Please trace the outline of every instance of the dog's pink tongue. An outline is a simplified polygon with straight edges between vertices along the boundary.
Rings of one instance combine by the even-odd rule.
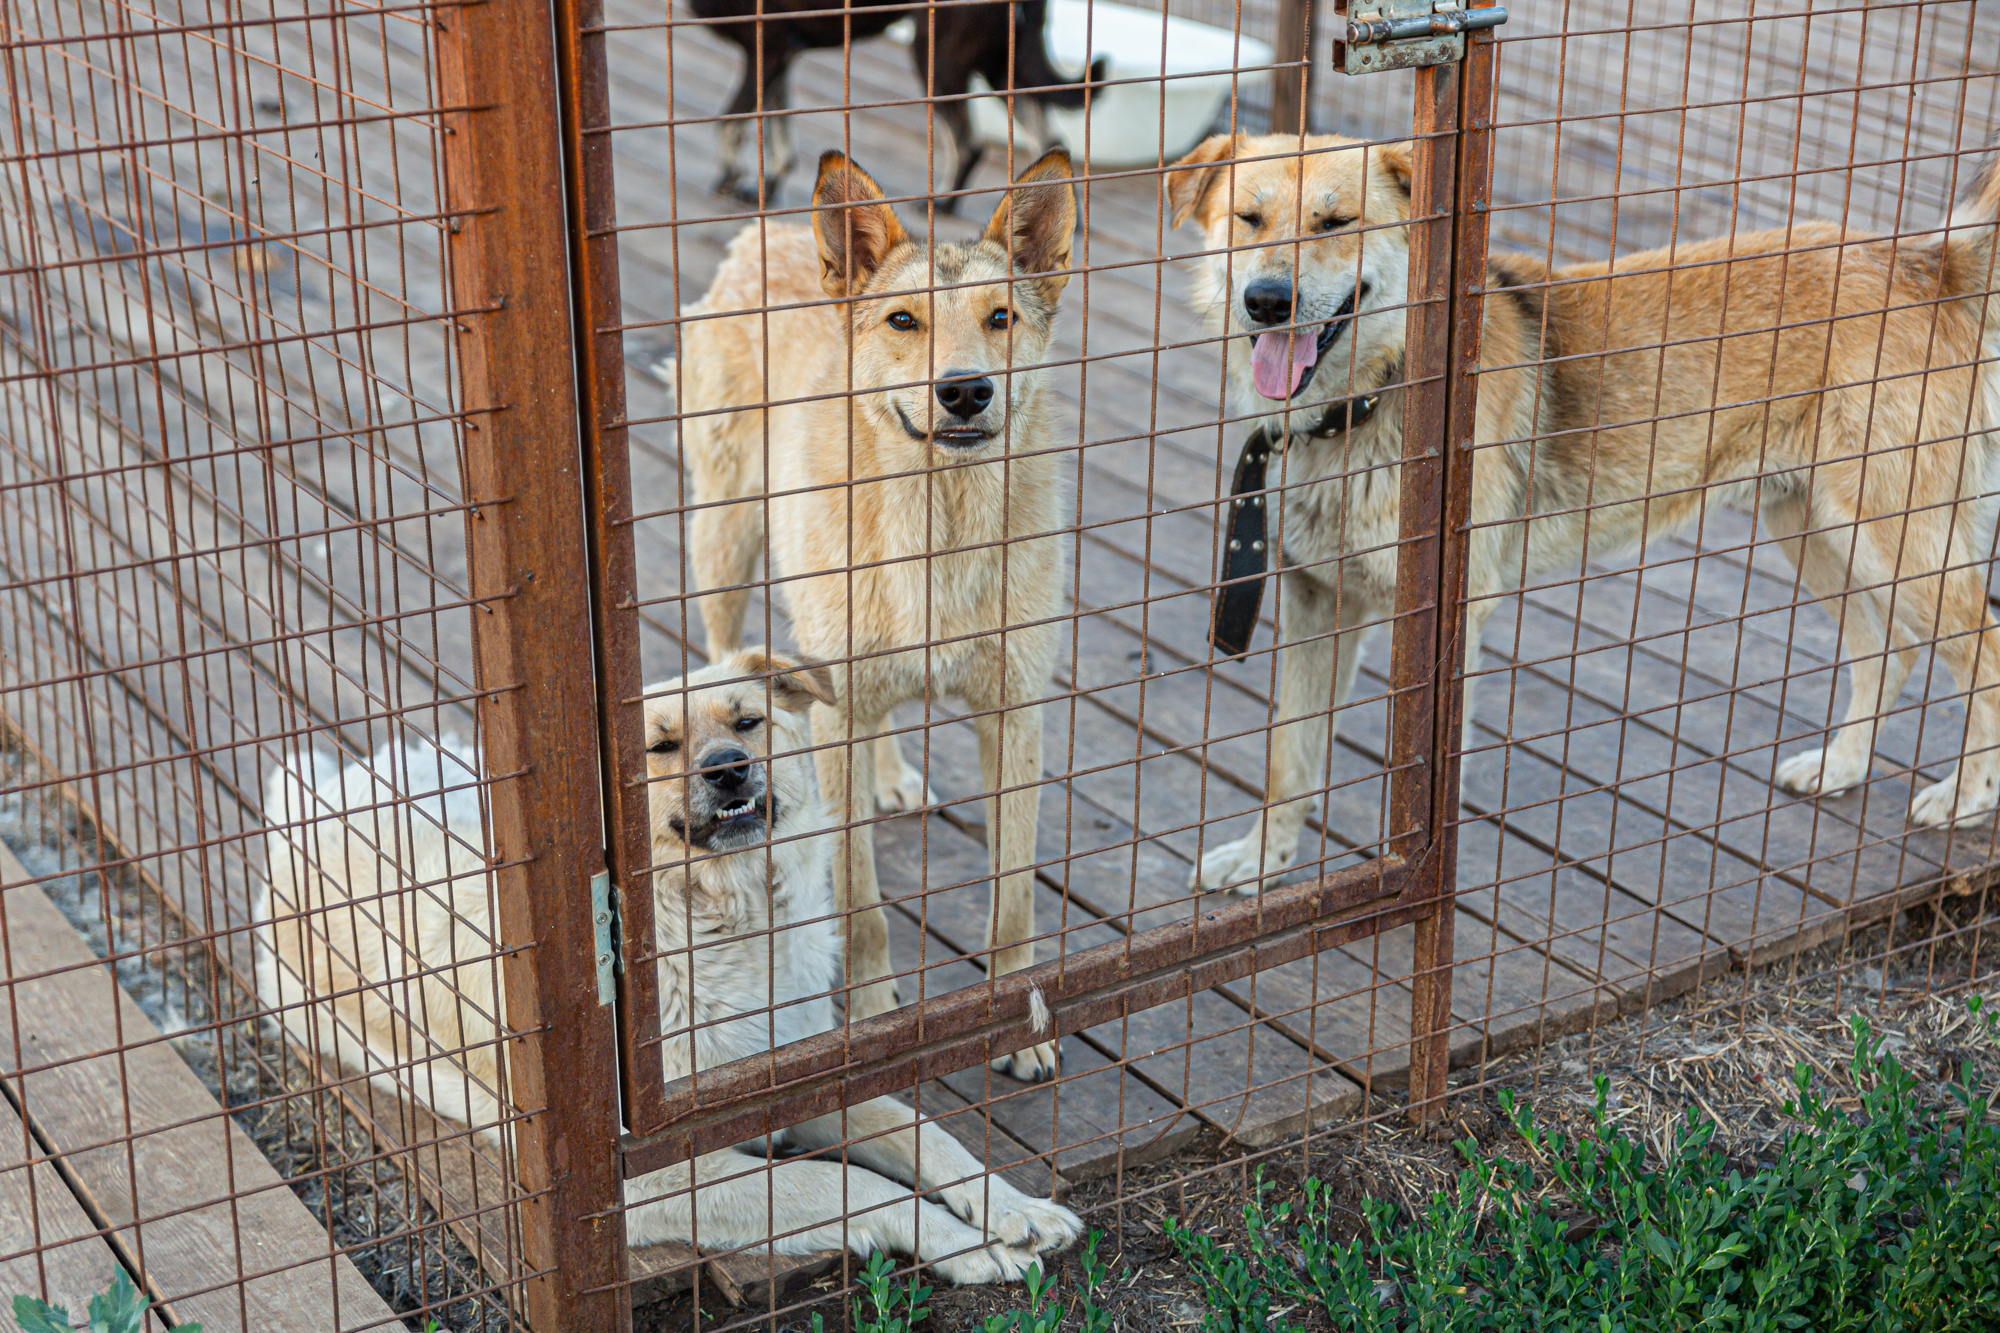
[[[1317,358],[1316,339],[1306,335],[1288,332],[1268,332],[1256,335],[1253,342],[1252,368],[1254,384],[1259,394],[1269,399],[1282,400],[1294,393]]]

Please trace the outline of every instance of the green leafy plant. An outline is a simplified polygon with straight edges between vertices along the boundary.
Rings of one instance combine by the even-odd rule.
[[[1109,1282],[1110,1277],[1107,1266],[1099,1256],[1098,1247],[1103,1235],[1102,1231],[1093,1230],[1088,1235],[1080,1260],[1082,1275],[1082,1290],[1080,1303],[1081,1333],[1111,1333],[1112,1313],[1096,1304],[1096,1293]]]
[[[1915,1080],[1856,1018],[1851,1068],[1862,1095],[1855,1115],[1815,1092],[1808,1067],[1799,1067],[1785,1112],[1797,1122],[1774,1162],[1746,1177],[1713,1146],[1715,1126],[1691,1112],[1678,1128],[1666,1159],[1648,1166],[1644,1145],[1619,1131],[1608,1115],[1608,1083],[1600,1079],[1592,1129],[1573,1140],[1536,1125],[1531,1109],[1504,1093],[1499,1100],[1534,1164],[1484,1157],[1469,1140],[1454,1196],[1436,1195],[1420,1218],[1404,1219],[1380,1200],[1365,1202],[1365,1233],[1351,1241],[1334,1241],[1329,1195],[1317,1179],[1306,1182],[1301,1200],[1271,1204],[1262,1178],[1244,1209],[1247,1243],[1237,1250],[1178,1223],[1168,1229],[1207,1301],[1203,1333],[1291,1333],[1293,1311],[1320,1310],[1335,1328],[1363,1333],[1829,1333],[1963,1333],[2000,1328],[2000,1131],[1988,1102],[1961,1076],[1943,1109],[1922,1104]],[[1548,1186],[1583,1216],[1560,1215],[1550,1206]],[[1971,1009],[1992,1032],[1997,1021],[1974,1002]]]
[[[139,1291],[125,1272],[119,1271],[109,1289],[91,1297],[88,1309],[87,1333],[145,1333],[147,1322],[145,1315],[152,1300]],[[68,1309],[28,1295],[16,1295],[12,1303],[14,1319],[22,1333],[76,1333]],[[169,1333],[201,1333],[201,1323],[187,1323],[170,1328]]]
[[[861,1298],[852,1301],[852,1333],[907,1333],[930,1313],[924,1303],[933,1288],[908,1282],[899,1283],[893,1279],[894,1263],[878,1250],[871,1255],[858,1278],[873,1313],[865,1313]],[[824,1318],[816,1312],[812,1318],[813,1333],[824,1333]]]
[[[1039,1263],[1030,1265],[1022,1277],[1029,1297],[1028,1307],[990,1316],[984,1322],[985,1333],[1058,1333],[1064,1321],[1064,1311],[1055,1298],[1053,1279],[1044,1276]]]
[[[852,1305],[852,1333],[906,1333],[929,1313],[923,1303],[933,1289],[894,1282],[892,1261],[878,1252],[872,1255],[859,1277],[870,1311],[857,1298]],[[1055,1280],[1033,1263],[1022,1277],[1029,1296],[1028,1305],[987,1317],[983,1325],[984,1333],[1063,1333],[1068,1315],[1055,1292]],[[1077,1312],[1081,1320],[1078,1333],[1112,1333],[1112,1313],[1096,1303],[1096,1294],[1110,1282],[1108,1267],[1097,1253],[1103,1232],[1091,1231],[1080,1257],[1082,1280]],[[824,1333],[824,1318],[818,1314],[812,1316],[812,1333]]]

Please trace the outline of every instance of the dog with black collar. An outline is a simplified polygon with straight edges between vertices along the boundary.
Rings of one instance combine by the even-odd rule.
[[[1836,614],[1852,679],[1845,719],[1825,744],[1773,763],[1773,784],[1800,795],[1831,794],[1869,780],[1876,727],[1898,696],[1922,645],[1929,645],[1970,702],[1962,761],[1949,777],[1914,793],[1910,822],[1943,827],[1983,819],[2000,805],[2000,630],[1988,616],[1984,585],[2000,479],[1999,156],[1978,173],[1971,201],[1930,236],[1881,239],[1813,220],[1558,269],[1530,255],[1495,255],[1487,261],[1469,518],[1465,674],[1471,685],[1485,623],[1502,598],[1533,578],[1586,576],[1586,562],[1698,524],[1709,504],[1753,511],[1764,542],[1796,564],[1802,587]],[[1164,185],[1175,225],[1197,223],[1207,242],[1193,293],[1222,349],[1230,415],[1256,423],[1238,470],[1212,637],[1224,655],[1247,649],[1264,568],[1277,571],[1280,671],[1265,806],[1244,836],[1206,848],[1194,875],[1199,887],[1253,893],[1291,868],[1306,815],[1327,787],[1326,750],[1350,695],[1365,632],[1393,616],[1400,524],[1412,145],[1322,137],[1214,135],[1174,165]]]

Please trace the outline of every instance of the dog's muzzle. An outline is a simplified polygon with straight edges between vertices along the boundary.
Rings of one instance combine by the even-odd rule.
[[[669,815],[669,824],[686,842],[698,846],[734,845],[762,840],[776,815],[776,798],[768,789],[766,765],[738,747],[720,747],[701,755],[685,789],[685,811]]]
[[[903,431],[915,440],[935,444],[955,450],[965,450],[984,445],[993,439],[997,432],[967,417],[958,416],[937,406],[930,409],[934,426],[928,433],[916,424],[900,403],[891,402]],[[990,403],[992,395],[989,380],[985,400]],[[940,398],[946,390],[946,385],[942,381],[938,386]],[[985,404],[981,403],[975,412],[983,412]]]

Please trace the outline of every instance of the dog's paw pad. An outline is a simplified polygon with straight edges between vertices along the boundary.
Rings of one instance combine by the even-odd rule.
[[[1040,1043],[1009,1055],[998,1057],[991,1062],[991,1069],[1004,1073],[1021,1082],[1034,1082],[1053,1077],[1057,1070],[1057,1055],[1054,1043]]]
[[[1781,762],[1775,770],[1774,784],[1782,790],[1799,795],[1814,795],[1819,793],[1825,784],[1825,750],[1816,749],[1797,754]]]
[[[1190,886],[1208,891],[1232,890],[1249,896],[1287,871],[1293,860],[1290,845],[1281,851],[1260,835],[1253,835],[1213,848],[1203,856]]]
[[[1961,792],[1959,780],[1954,776],[1920,791],[1913,800],[1909,817],[1912,824],[1925,827],[1946,828],[1978,822],[1992,813],[1996,803],[1996,793],[1990,785],[1972,792]]]

